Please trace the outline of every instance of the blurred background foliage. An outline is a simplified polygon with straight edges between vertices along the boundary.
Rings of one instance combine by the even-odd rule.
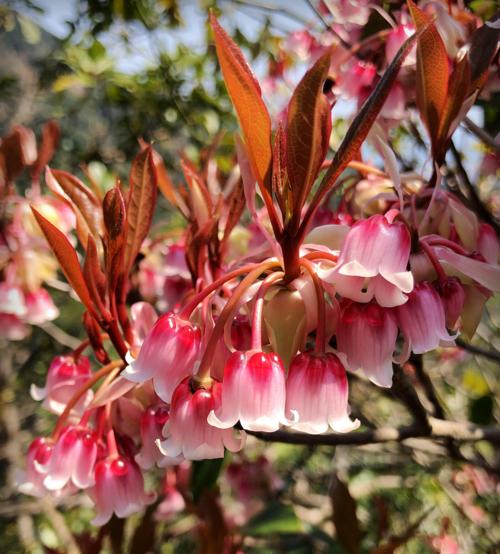
[[[217,156],[220,167],[229,169],[233,161],[233,133],[238,127],[217,66],[206,23],[206,11],[213,6],[221,14],[223,23],[262,75],[277,62],[280,43],[289,31],[322,25],[307,2],[282,2],[139,0],[37,1],[5,1],[0,8],[0,136],[19,123],[39,131],[43,123],[54,117],[61,127],[61,144],[51,165],[80,175],[79,164],[86,164],[96,180],[105,187],[113,185],[115,175],[126,176],[131,158],[138,152],[138,137],[153,142],[175,177],[179,175],[178,155],[183,151],[196,160],[217,135],[221,136]],[[259,490],[259,512],[245,524],[244,531],[249,540],[245,552],[342,553],[403,551],[411,553],[456,552],[435,547],[449,531],[460,543],[460,552],[494,553],[499,544],[498,523],[500,512],[497,491],[479,467],[468,473],[455,466],[444,447],[437,452],[396,445],[355,448],[307,447],[268,445],[252,439],[244,455],[252,461],[265,454],[282,482],[278,487]],[[56,338],[35,327],[28,343],[2,354],[2,441],[7,445],[1,463],[0,545],[5,552],[66,552],[65,539],[68,532],[78,537],[82,552],[91,552],[89,545],[99,534],[89,524],[93,511],[87,506],[72,508],[78,497],[54,512],[54,505],[19,496],[7,485],[32,435],[47,432],[53,422],[28,396],[31,382],[42,383],[51,357],[66,350]],[[451,357],[428,358],[438,395],[447,401],[452,419],[468,416],[472,422],[487,425],[498,420],[498,363],[457,350]],[[120,552],[120,538],[151,544],[151,551],[165,553],[195,552],[188,515],[161,525],[152,533],[150,512],[128,520],[125,530],[113,519],[115,544],[106,544],[102,552]],[[362,407],[356,415],[368,426],[410,422],[408,414],[381,390],[355,380],[352,386],[353,405]],[[80,305],[57,292],[56,303],[67,302],[57,325],[69,335],[81,336]],[[478,332],[480,344],[498,346],[498,303],[492,303]],[[493,134],[498,133],[499,103],[491,100],[485,113],[485,127]],[[467,3],[482,17],[490,17],[496,3],[487,0]],[[477,459],[491,460],[496,455],[487,443],[479,443],[470,450]],[[231,492],[224,478],[220,485],[226,504],[231,507]],[[197,466],[204,479],[219,468]],[[475,481],[483,479],[483,494],[478,495]]]

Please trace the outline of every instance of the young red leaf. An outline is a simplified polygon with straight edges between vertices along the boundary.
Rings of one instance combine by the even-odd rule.
[[[32,167],[31,172],[32,179],[37,182],[44,168],[51,160],[54,154],[60,139],[60,130],[56,121],[52,120],[45,124],[42,130],[42,135],[37,158],[35,163]]]
[[[282,215],[283,225],[287,225],[292,216],[293,204],[293,197],[287,170],[287,159],[286,136],[283,125],[280,123],[276,132],[273,147],[273,161],[272,184],[272,191],[278,202]]]
[[[417,30],[425,29],[419,37],[417,47],[417,103],[421,115],[427,127],[434,148],[437,142],[441,116],[445,106],[448,93],[449,79],[449,62],[445,45],[430,17],[422,10],[416,6],[412,0],[408,0],[408,5]]]
[[[470,46],[469,54],[471,73],[471,92],[478,89],[481,89],[485,82],[488,75],[488,69],[498,49],[498,43],[500,36],[500,28],[489,27],[488,22],[474,32],[469,40]],[[496,22],[498,25],[498,17]]]
[[[116,186],[106,193],[103,202],[103,212],[106,231],[106,271],[108,279],[108,288],[111,294],[115,290],[119,279],[123,271],[123,248],[125,239],[126,223],[126,212],[125,203],[120,188]]]
[[[106,284],[106,279],[100,265],[99,258],[95,242],[91,234],[89,236],[85,259],[83,267],[83,275],[91,297],[99,313],[104,320],[110,320],[111,316],[105,306]]]
[[[78,178],[67,172],[59,170],[52,170],[47,167],[46,174],[46,182],[48,187],[58,196],[69,204],[73,210],[75,214],[77,222],[77,231],[78,237],[83,247],[86,248],[88,240],[88,235],[92,234],[96,241],[99,241],[103,231],[102,212],[100,204],[93,192],[81,181]]]
[[[33,207],[31,207],[33,213],[49,244],[57,259],[66,278],[82,302],[92,315],[95,313],[87,285],[86,285],[76,252],[64,234],[44,217]]]
[[[397,77],[400,67],[417,39],[423,31],[419,31],[405,41],[371,94],[353,120],[322,181],[309,207],[301,225],[299,238],[303,237],[307,231],[309,223],[324,197],[330,191],[338,177],[356,155],[382,108]]]
[[[2,138],[0,145],[0,187],[13,182],[23,170],[27,166],[31,165],[36,159],[36,139],[32,130],[18,124],[7,136]]]
[[[261,90],[257,81],[240,50],[222,28],[215,17],[211,13],[210,20],[213,31],[217,54],[226,86],[238,116],[243,133],[244,139],[255,175],[261,188],[270,188],[270,172],[272,155],[271,142],[271,122],[269,114],[261,96]]]
[[[288,178],[292,189],[293,199],[293,219],[296,227],[299,223],[302,207],[308,196],[320,167],[327,153],[331,128],[330,104],[323,92],[323,88],[329,69],[331,56],[328,52],[320,58],[307,72],[299,83],[294,92],[288,107],[286,134],[286,163]]]
[[[440,120],[440,125],[436,139],[434,155],[438,164],[441,164],[444,160],[448,144],[448,140],[458,124],[464,105],[468,105],[466,101],[469,92],[470,84],[470,63],[466,54],[456,61],[450,76],[449,90]]]
[[[151,147],[148,147],[139,153],[133,161],[129,176],[130,184],[130,188],[127,206],[127,221],[128,225],[126,238],[125,255],[125,273],[128,273],[141,247],[143,241],[146,237],[149,231],[153,217],[156,203],[157,191],[157,185],[156,174]]]

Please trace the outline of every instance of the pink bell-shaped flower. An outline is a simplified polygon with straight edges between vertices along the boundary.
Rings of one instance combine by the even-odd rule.
[[[199,351],[201,335],[199,329],[172,313],[167,313],[157,321],[144,341],[136,359],[129,354],[128,359],[129,364],[122,374],[131,381],[141,383],[152,378],[156,393],[163,401],[170,403],[173,391],[182,379],[192,374]]]
[[[98,452],[97,435],[90,429],[86,427],[70,425],[64,429],[56,441],[50,461],[47,466],[44,484],[48,490],[60,490],[70,482],[80,489],[84,489],[94,485],[94,468]]]
[[[369,379],[376,384],[383,387],[391,387],[393,376],[392,362],[398,331],[394,314],[392,310],[384,308],[373,302],[366,304],[351,303],[346,302],[342,310],[341,321],[337,330],[337,349],[346,355],[348,365],[351,370],[362,369]]]
[[[31,384],[30,392],[33,399],[39,401],[43,400],[43,407],[54,414],[60,415],[74,394],[92,375],[89,358],[85,356],[81,355],[76,362],[73,356],[56,356],[50,364],[45,387],[41,388]],[[83,395],[73,409],[81,414],[91,401],[94,393],[90,390]]]
[[[410,252],[410,234],[402,222],[390,222],[391,211],[386,216],[378,215],[359,221],[352,226],[343,242],[337,265],[332,270],[323,271],[321,276],[327,281],[334,284],[338,293],[342,296],[358,302],[368,302],[374,298],[381,307],[392,307],[403,304],[407,298],[406,294],[413,290],[413,275],[407,268]]]
[[[108,522],[114,512],[118,518],[126,518],[137,512],[154,501],[157,496],[153,493],[145,493],[144,488],[144,481],[141,471],[133,459],[123,456],[114,455],[101,460],[95,466],[95,486],[88,492],[95,505],[97,512],[96,517],[91,521],[95,525],[101,526]]]
[[[245,430],[272,432],[277,430],[281,424],[288,424],[292,422],[285,417],[285,406],[286,392],[284,367],[277,354],[251,350],[246,352],[236,351],[230,356],[224,368],[224,375],[222,384],[221,405],[210,413],[208,420],[211,425],[224,429],[232,427],[239,421]]]
[[[466,296],[464,287],[457,277],[447,277],[444,279],[434,282],[434,285],[442,301],[445,313],[446,326],[451,329],[455,328],[458,319],[462,312],[464,305]]]
[[[405,338],[407,349],[417,354],[428,352],[437,348],[442,341],[452,342],[455,336],[450,336],[446,329],[444,306],[435,288],[429,282],[422,282],[417,284],[414,290],[409,296],[408,302],[396,309],[398,323]]]
[[[53,453],[53,442],[45,437],[37,437],[32,442],[29,447],[26,459],[26,468],[25,472],[19,475],[17,479],[18,483],[18,488],[21,493],[37,497],[42,497],[47,494],[47,490],[44,485],[44,480],[46,476],[47,468]]]
[[[162,431],[169,418],[169,411],[166,405],[160,404],[148,407],[143,413],[141,417],[140,427],[141,445],[141,451],[136,455],[135,460],[142,469],[149,469],[162,460],[163,456],[156,443],[157,440],[162,438]]]
[[[291,428],[308,433],[315,434],[324,433],[329,427],[338,432],[347,432],[359,427],[359,420],[352,421],[349,417],[348,396],[348,385],[345,368],[338,356],[332,353],[321,354],[309,353],[301,353],[292,360],[288,373],[286,391],[286,405],[287,413],[295,411],[298,415],[298,422],[293,424]]]
[[[245,440],[245,433],[235,436],[233,429],[220,429],[210,425],[207,421],[209,414],[220,405],[221,386],[219,382],[214,381],[210,389],[200,388],[193,391],[190,379],[187,378],[178,385],[173,395],[170,411],[170,417],[163,431],[166,440],[159,442],[160,449],[165,456],[176,457],[182,454],[187,459],[195,460],[220,458],[224,456],[224,447],[233,452],[237,452],[243,447]]]
[[[59,311],[48,292],[44,288],[39,288],[38,290],[31,292],[25,293],[25,300],[27,311],[26,317],[25,319],[28,324],[37,325],[56,319],[59,315]]]

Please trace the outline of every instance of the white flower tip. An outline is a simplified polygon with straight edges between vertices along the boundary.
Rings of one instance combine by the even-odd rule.
[[[212,409],[209,414],[208,413],[207,420],[208,424],[214,427],[222,429],[227,429],[234,426],[236,423],[236,421],[227,420],[225,421],[221,420],[216,414],[214,410]]]
[[[34,384],[31,384],[30,389],[30,394],[32,398],[36,401],[41,401],[45,399],[46,395],[46,388],[44,387],[39,387]]]

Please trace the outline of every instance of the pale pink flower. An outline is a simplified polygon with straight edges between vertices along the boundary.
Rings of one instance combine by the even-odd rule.
[[[33,399],[39,401],[43,400],[43,407],[49,411],[58,415],[63,412],[67,404],[76,392],[92,375],[90,364],[90,360],[85,356],[81,355],[76,362],[73,356],[56,356],[51,363],[48,370],[45,387],[41,388],[31,384],[30,392]],[[93,392],[89,389],[81,398],[73,408],[78,413],[82,413],[92,400],[93,396]]]
[[[198,356],[201,335],[199,329],[171,312],[163,316],[157,321],[144,341],[136,360],[128,353],[128,364],[122,375],[131,381],[141,383],[149,379],[153,379],[154,388],[159,397],[166,402],[170,402],[174,390],[178,383],[185,377],[192,374]]]
[[[315,434],[324,433],[329,427],[338,432],[347,432],[359,427],[359,421],[353,421],[349,418],[348,395],[348,385],[345,368],[337,355],[332,353],[321,354],[311,353],[301,353],[292,360],[288,373],[286,391],[286,413],[296,411],[299,420],[292,425],[294,429],[308,433]]]
[[[30,331],[28,326],[16,315],[3,313],[0,312],[0,337],[8,340],[17,341],[22,340],[28,336]]]
[[[388,216],[374,215],[367,219],[359,221],[352,226],[343,243],[337,265],[333,269],[321,272],[323,278],[328,282],[334,284],[338,293],[342,296],[358,302],[368,302],[374,298],[380,306],[391,307],[403,304],[407,299],[406,294],[413,289],[413,275],[407,268],[410,252],[410,236],[405,224],[398,222],[390,222]]]
[[[39,288],[38,290],[31,292],[25,293],[25,300],[27,311],[25,319],[26,322],[33,325],[38,325],[56,319],[59,315],[59,311],[48,292],[44,288]]]
[[[146,302],[136,302],[131,307],[130,312],[130,316],[134,338],[134,345],[137,349],[140,347],[158,319],[156,312],[152,305]]]
[[[25,298],[22,289],[15,285],[4,282],[0,282],[0,313],[12,315],[22,318],[26,317],[27,313],[27,308]]]
[[[53,443],[48,439],[44,437],[37,437],[30,444],[26,458],[26,472],[18,476],[18,487],[19,491],[25,494],[37,497],[42,497],[47,494],[47,490],[44,485],[44,480],[46,476],[46,467],[49,463],[53,452]]]
[[[64,429],[58,438],[54,446],[52,455],[46,467],[46,476],[44,480],[44,486],[49,490],[61,490],[70,482],[80,489],[84,489],[94,485],[94,468],[98,451],[97,438],[95,433],[89,428],[80,426],[70,425]]]
[[[239,421],[245,430],[275,432],[280,425],[291,423],[285,416],[285,405],[286,393],[284,368],[281,359],[275,354],[251,350],[246,352],[236,351],[230,356],[224,368],[224,375],[222,384],[221,405],[210,413],[208,420],[211,425],[224,429],[232,427]]]
[[[421,282],[416,285],[414,289],[409,295],[408,301],[404,305],[396,307],[397,320],[404,336],[408,348],[416,354],[421,354],[436,349],[443,341],[448,343],[455,338],[447,333],[445,322],[445,313],[443,304],[435,288],[429,282]]]
[[[493,264],[497,264],[500,256],[500,245],[494,229],[489,225],[482,222],[479,227],[477,246],[478,250],[483,256],[487,263]]]
[[[220,403],[221,387],[220,383],[214,381],[210,389],[200,388],[193,391],[191,385],[190,380],[187,378],[178,385],[173,395],[170,412],[170,417],[164,429],[165,440],[159,443],[160,449],[165,456],[174,457],[182,455],[187,459],[194,460],[220,458],[224,456],[224,447],[233,452],[239,451],[244,445],[245,433],[235,436],[232,429],[220,429],[209,424],[207,418],[212,411],[218,408]]]
[[[92,523],[99,526],[103,525],[109,521],[114,512],[118,518],[126,518],[139,511],[154,501],[156,496],[154,493],[145,493],[144,488],[144,482],[142,474],[136,463],[130,458],[123,456],[110,456],[98,462],[95,468],[95,485],[88,492],[95,505],[97,513]]]
[[[387,37],[385,48],[386,57],[387,63],[390,63],[395,57],[399,49],[402,45],[410,36],[414,34],[415,29],[412,23],[402,21],[402,23],[390,31]],[[416,48],[414,48],[408,55],[404,61],[402,66],[408,66],[415,65],[416,61]]]
[[[162,438],[162,431],[169,418],[169,411],[166,405],[159,404],[146,408],[141,417],[140,427],[141,445],[141,449],[134,459],[142,469],[149,469],[162,460],[163,456],[156,443],[157,440]]]
[[[164,487],[163,492],[163,499],[158,506],[155,512],[154,518],[158,521],[168,521],[175,515],[184,510],[185,506],[185,501],[183,496],[175,486],[167,483]]]
[[[384,308],[374,303],[362,304],[346,302],[343,308],[340,323],[336,334],[338,350],[346,355],[348,365],[351,370],[362,369],[369,379],[376,384],[383,387],[391,387],[393,374],[392,363],[398,331],[393,310]]]

